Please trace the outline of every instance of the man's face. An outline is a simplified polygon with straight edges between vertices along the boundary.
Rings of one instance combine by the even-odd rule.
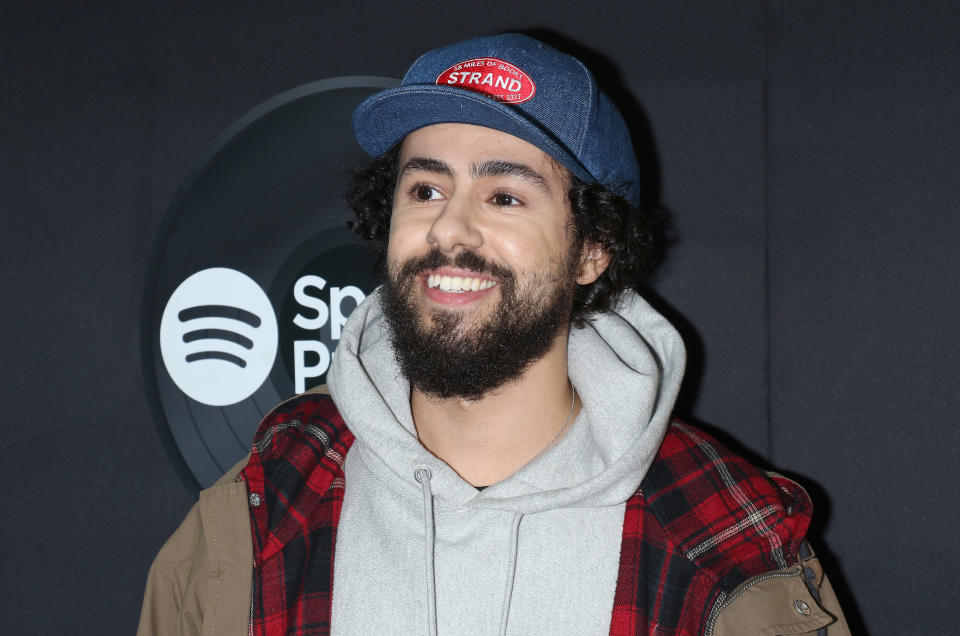
[[[467,124],[439,124],[418,130],[406,137],[401,149],[388,247],[388,279],[384,296],[384,310],[391,325],[398,361],[413,386],[433,396],[474,399],[516,377],[566,335],[579,260],[574,243],[566,172],[537,147],[505,133]]]

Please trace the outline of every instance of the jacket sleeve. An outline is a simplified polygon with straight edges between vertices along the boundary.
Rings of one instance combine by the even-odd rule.
[[[137,635],[142,636],[198,636],[202,633],[204,597],[204,588],[196,582],[202,580],[208,558],[198,505],[194,505],[180,526],[162,547],[149,570]]]
[[[246,634],[249,620],[250,594],[252,579],[252,550],[246,484],[234,479],[248,460],[244,459],[212,487],[201,492],[199,500],[190,510],[180,526],[161,548],[148,573],[137,636],[208,636],[222,634]]]
[[[815,554],[804,544],[796,575],[776,575],[764,578],[731,594],[733,600],[720,612],[713,632],[715,636],[774,636],[800,634],[815,636],[850,636],[850,631],[833,589]]]

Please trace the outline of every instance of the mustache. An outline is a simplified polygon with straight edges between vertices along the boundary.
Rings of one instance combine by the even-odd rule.
[[[447,266],[471,270],[494,277],[502,282],[515,280],[515,273],[507,266],[489,261],[475,252],[467,250],[461,251],[452,257],[443,253],[439,249],[433,248],[425,255],[418,257],[412,257],[404,262],[399,272],[400,279],[418,275],[425,270],[431,270]]]

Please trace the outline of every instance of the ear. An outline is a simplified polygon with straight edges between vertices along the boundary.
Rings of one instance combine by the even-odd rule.
[[[588,244],[583,246],[580,256],[580,266],[576,282],[581,285],[589,285],[602,275],[608,266],[610,261],[610,257],[609,253],[596,244]]]

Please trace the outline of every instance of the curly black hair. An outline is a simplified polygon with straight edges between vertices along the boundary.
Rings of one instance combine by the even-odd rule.
[[[606,311],[626,289],[638,289],[655,266],[658,259],[657,229],[660,219],[657,210],[634,206],[612,187],[585,183],[569,173],[568,199],[571,205],[576,245],[597,245],[610,256],[609,265],[601,276],[591,284],[579,286],[574,296],[570,320],[579,327],[594,314]],[[378,253],[377,269],[382,275],[385,271],[385,260],[395,186],[398,174],[399,144],[353,175],[345,197],[357,219],[349,222],[349,227],[361,237],[372,242]]]

